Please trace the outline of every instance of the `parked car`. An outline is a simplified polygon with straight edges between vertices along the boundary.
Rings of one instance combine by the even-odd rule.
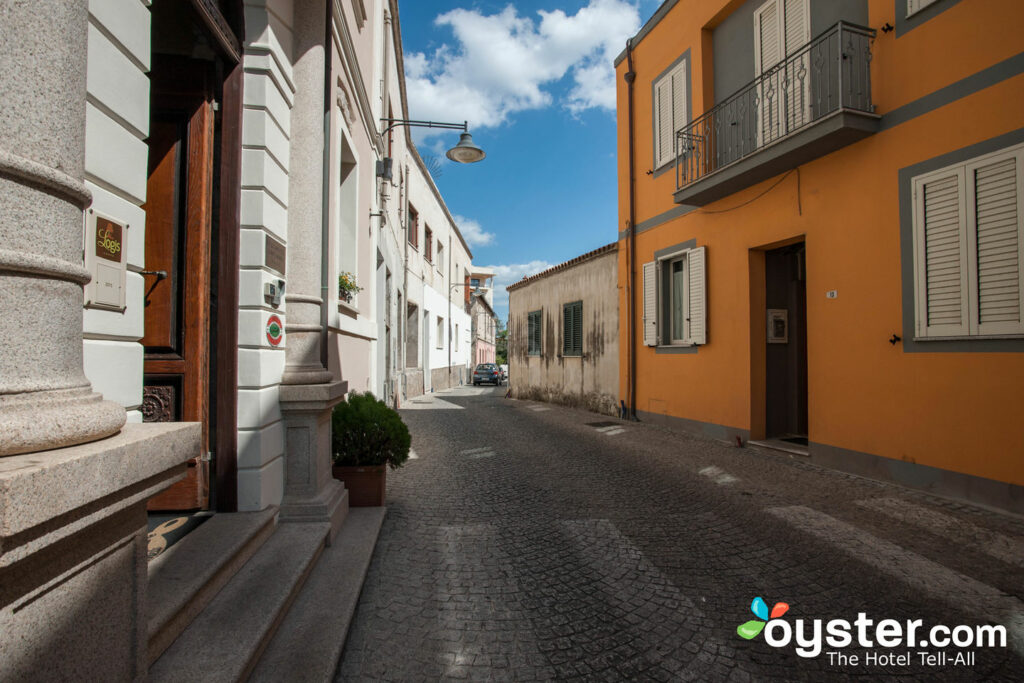
[[[475,386],[485,382],[494,384],[500,386],[503,380],[501,370],[495,363],[483,363],[477,365],[473,373],[473,385]]]
[[[504,382],[508,380],[508,364],[500,364],[499,367],[502,373],[502,378]]]

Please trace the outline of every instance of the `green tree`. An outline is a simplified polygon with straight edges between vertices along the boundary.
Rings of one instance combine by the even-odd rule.
[[[504,323],[500,319],[496,319],[496,364],[508,364],[508,332]]]

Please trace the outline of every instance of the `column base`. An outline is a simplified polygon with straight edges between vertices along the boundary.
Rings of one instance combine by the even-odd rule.
[[[123,407],[113,402],[104,400],[101,395],[85,388],[22,393],[0,397],[0,457],[68,447],[93,441],[116,434],[126,422],[126,415]]]
[[[281,522],[326,522],[331,524],[332,539],[343,523],[348,510],[348,495],[342,484],[333,478],[331,471],[331,409],[343,399],[347,389],[347,382],[332,382],[320,384],[281,384],[280,389],[280,404],[285,431],[285,490],[279,518]]]

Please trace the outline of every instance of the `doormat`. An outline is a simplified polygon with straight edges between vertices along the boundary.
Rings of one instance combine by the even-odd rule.
[[[806,446],[808,445],[808,437],[789,437],[780,439],[780,440],[791,443]]]
[[[202,512],[180,514],[166,513],[148,515],[148,560],[152,560],[160,555],[212,516],[209,512],[201,511]]]

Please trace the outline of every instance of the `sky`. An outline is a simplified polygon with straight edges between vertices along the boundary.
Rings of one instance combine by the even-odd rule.
[[[458,131],[412,128],[418,149],[435,172],[435,180],[473,254],[473,264],[496,269],[495,310],[503,322],[508,316],[506,285],[617,240],[618,229],[614,60],[627,41],[654,12],[661,0],[456,0],[440,1],[406,0],[399,3],[410,119],[468,123],[475,143],[486,151],[486,159],[476,164],[456,164],[444,158],[444,152],[458,141]]]

